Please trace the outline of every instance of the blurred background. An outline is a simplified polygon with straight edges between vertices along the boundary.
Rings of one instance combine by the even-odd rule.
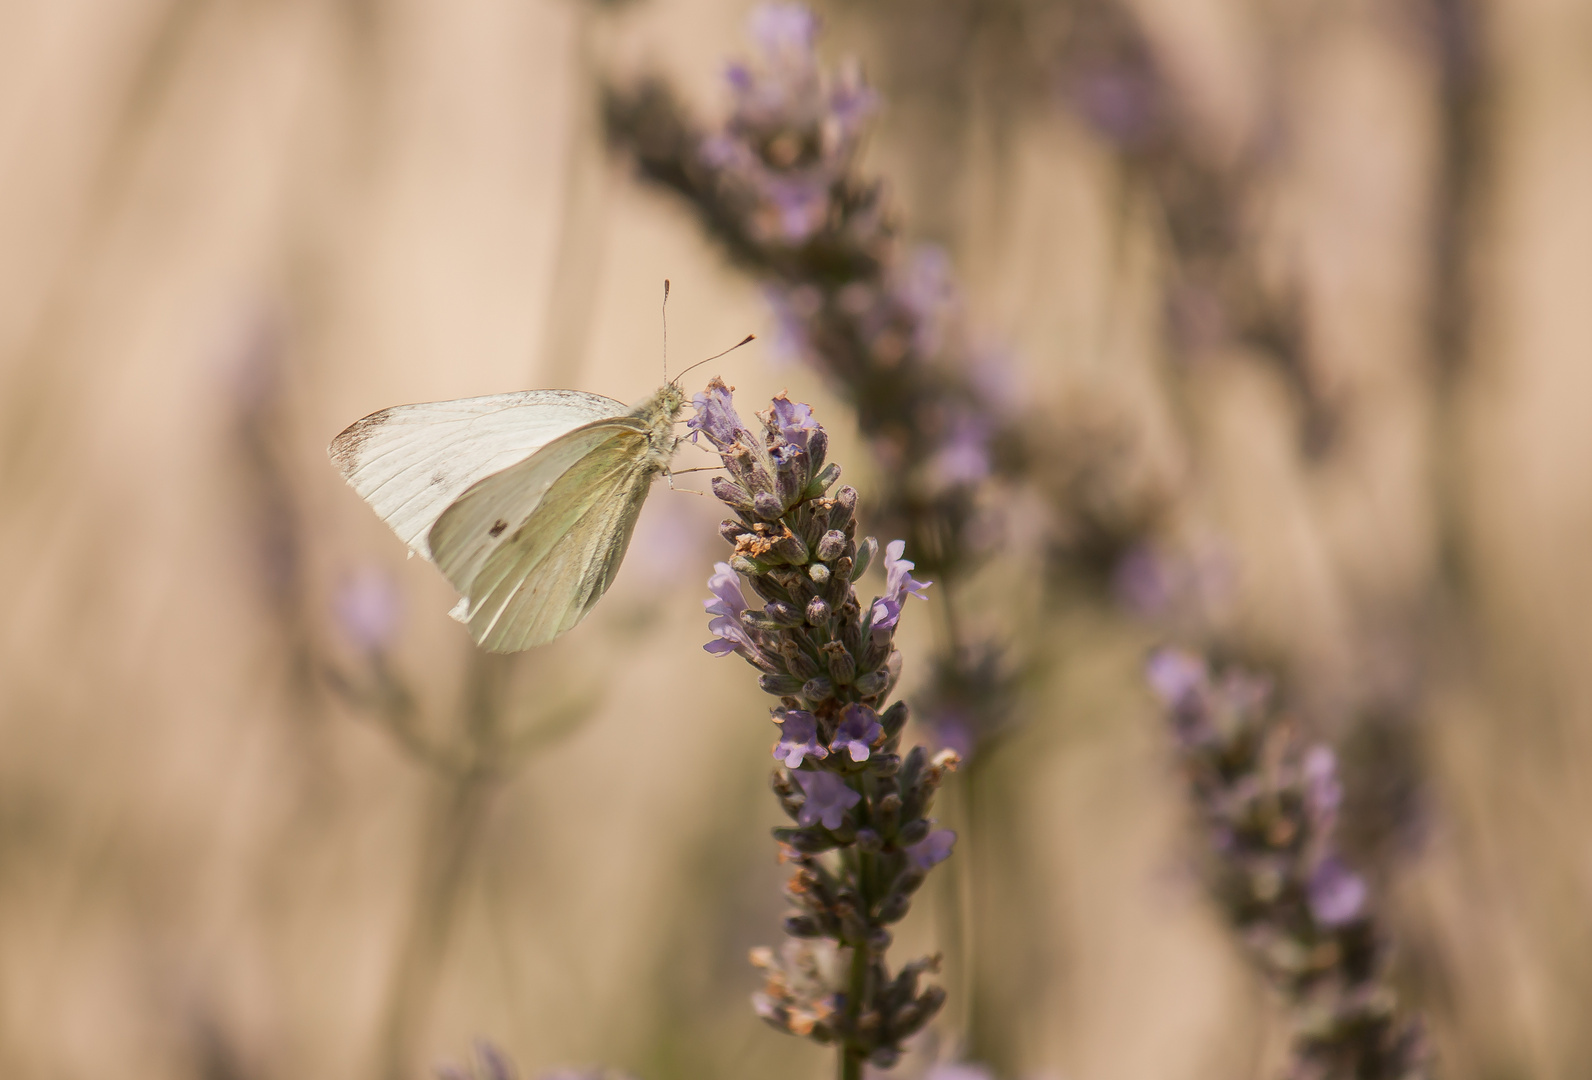
[[[637,401],[660,383],[659,283],[674,280],[670,335],[677,368],[756,331],[761,341],[716,366],[748,405],[783,388],[813,404],[864,504],[881,477],[846,405],[782,350],[761,285],[731,265],[678,200],[642,183],[601,131],[601,86],[661,74],[701,118],[723,117],[725,61],[747,53],[747,5],[716,0],[10,0],[0,5],[0,886],[0,1076],[22,1078],[407,1078],[490,1037],[529,1074],[602,1061],[647,1080],[827,1076],[831,1058],[758,1022],[746,949],[780,937],[765,703],[745,665],[705,655],[704,581],[723,549],[716,502],[656,488],[612,594],[561,642],[515,658],[485,657],[447,616],[452,590],[398,542],[327,464],[325,444],[353,419],[392,404],[561,385]],[[1340,748],[1351,807],[1345,822],[1387,920],[1403,999],[1423,1012],[1446,1077],[1581,1077],[1592,1051],[1592,662],[1592,4],[1582,0],[863,0],[821,10],[825,57],[857,56],[882,99],[859,168],[882,178],[903,239],[949,253],[969,334],[1000,355],[1027,422],[1067,435],[1091,464],[1048,505],[1015,502],[970,593],[971,619],[1024,665],[1010,728],[941,806],[964,842],[902,931],[903,949],[946,949],[951,1004],[902,1075],[961,1047],[1006,1080],[1272,1076],[1286,1038],[1277,1005],[1201,892],[1185,797],[1139,667],[1158,640],[1218,640],[1282,671],[1306,722]],[[929,632],[921,617],[901,635],[909,697]],[[1069,545],[1048,538],[1060,503],[1076,526]]]

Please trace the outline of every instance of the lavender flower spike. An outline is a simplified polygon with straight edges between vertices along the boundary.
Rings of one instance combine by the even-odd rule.
[[[1303,744],[1290,717],[1271,702],[1270,680],[1231,666],[1213,676],[1206,659],[1190,652],[1160,650],[1150,659],[1146,674],[1165,707],[1197,812],[1211,841],[1208,867],[1213,893],[1261,969],[1281,990],[1296,1012],[1291,1079],[1421,1080],[1430,1074],[1419,1020],[1396,1011],[1387,976],[1388,943],[1371,910],[1369,883],[1349,866],[1337,849],[1335,833],[1342,792],[1335,755],[1325,746]]]
[[[796,940],[777,962],[771,950],[759,950],[754,960],[767,974],[766,990],[753,999],[758,1015],[781,1031],[839,1047],[841,1080],[861,1080],[864,1063],[888,1069],[900,1059],[903,1041],[922,1029],[944,1003],[944,990],[919,984],[923,973],[937,969],[937,958],[916,959],[891,974],[884,959],[892,937],[886,927],[904,917],[927,871],[948,856],[955,837],[927,818],[936,791],[959,758],[945,751],[931,759],[922,746],[899,753],[908,711],[903,702],[884,707],[903,666],[892,640],[904,597],[923,594],[900,541],[891,545],[887,565],[889,618],[877,619],[859,602],[853,585],[878,550],[874,538],[858,538],[855,514],[860,496],[849,486],[828,494],[841,470],[826,460],[828,437],[807,406],[780,395],[758,416],[763,430],[755,435],[740,423],[729,388],[716,379],[699,398],[693,427],[717,448],[728,476],[715,480],[714,492],[734,513],[718,529],[735,553],[711,578],[712,652],[736,652],[758,669],[761,688],[779,700],[772,786],[793,826],[774,829],[783,861],[795,871],[785,891],[797,909],[785,916],[785,931]],[[743,593],[736,574],[746,577],[752,592]],[[761,609],[746,606],[748,595],[763,601]]]

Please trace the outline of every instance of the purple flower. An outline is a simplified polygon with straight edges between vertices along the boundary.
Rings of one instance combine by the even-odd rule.
[[[691,402],[696,411],[695,415],[687,420],[687,425],[693,433],[688,437],[695,441],[698,434],[705,434],[719,449],[727,448],[734,445],[739,435],[744,432],[750,434],[733,407],[731,390],[719,378],[710,381],[705,391],[694,396]]]
[[[400,598],[391,576],[375,567],[362,567],[350,575],[339,585],[334,598],[335,615],[345,634],[362,649],[369,652],[380,652],[390,645],[401,620]]]
[[[905,849],[906,854],[918,868],[926,871],[949,857],[956,839],[955,831],[942,829],[931,833],[921,842]]]
[[[905,540],[896,540],[887,545],[885,560],[887,579],[885,596],[875,600],[872,610],[872,627],[878,630],[896,626],[904,599],[908,594],[926,600],[923,590],[933,583],[918,581],[910,576],[910,571],[915,568],[915,562],[903,559]]]
[[[768,204],[778,224],[776,231],[786,241],[796,245],[804,242],[820,229],[828,216],[830,204],[830,179],[828,175],[809,173],[788,176],[768,176],[763,184]]]
[[[1335,755],[1330,748],[1318,745],[1311,748],[1305,755],[1301,767],[1305,788],[1307,810],[1318,828],[1325,829],[1334,820],[1342,799],[1342,786],[1337,776]]]
[[[817,16],[802,3],[766,3],[754,8],[748,19],[748,33],[763,51],[771,55],[810,52],[816,40],[818,29]]]
[[[848,751],[853,762],[862,762],[868,760],[871,746],[882,733],[882,728],[873,709],[858,703],[847,704],[842,713],[842,721],[829,748],[831,752],[838,754],[844,750]]]
[[[994,1073],[988,1067],[964,1062],[942,1063],[932,1066],[922,1080],[995,1080]]]
[[[959,305],[959,294],[950,258],[943,249],[929,244],[915,250],[893,291],[914,318],[914,345],[921,355],[931,356],[938,352],[943,342],[944,328],[953,318]]]
[[[784,392],[772,399],[772,417],[782,439],[786,442],[805,450],[811,432],[817,430],[819,426],[813,418],[811,407],[805,404],[791,402]]]
[[[738,575],[724,562],[714,563],[715,572],[708,580],[708,586],[715,596],[703,602],[705,610],[716,617],[709,621],[709,627],[716,639],[704,645],[704,650],[716,656],[724,656],[740,647],[756,650],[756,646],[740,623],[739,616],[747,606],[740,588]]]
[[[1368,895],[1368,889],[1363,879],[1345,866],[1336,856],[1328,856],[1320,862],[1310,876],[1307,888],[1310,909],[1317,922],[1326,927],[1338,927],[1354,921],[1362,915]]]
[[[817,718],[808,711],[779,709],[774,715],[782,734],[774,748],[773,756],[791,769],[798,769],[807,755],[818,761],[828,756],[828,751],[819,744],[817,737]]]
[[[991,471],[991,462],[989,449],[990,425],[975,415],[964,413],[957,416],[952,425],[950,435],[933,456],[931,467],[940,481],[948,485],[972,484],[987,477]]]
[[[891,542],[886,549],[885,565],[887,572],[887,593],[899,601],[909,594],[921,599],[927,599],[923,591],[933,582],[919,581],[911,577],[910,573],[915,567],[915,563],[903,558],[906,541],[898,539]]]
[[[860,801],[861,796],[838,776],[828,772],[799,771],[793,774],[805,794],[805,801],[798,813],[798,825],[809,827],[820,822],[828,829],[839,829],[847,811]]]
[[[1168,708],[1180,708],[1194,695],[1202,691],[1207,686],[1208,674],[1204,660],[1192,653],[1174,648],[1161,648],[1153,652],[1146,664],[1145,674],[1152,690]]]

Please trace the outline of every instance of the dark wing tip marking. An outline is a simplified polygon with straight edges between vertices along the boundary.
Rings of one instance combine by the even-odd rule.
[[[328,451],[332,462],[345,478],[351,479],[359,464],[360,450],[370,437],[373,431],[382,421],[386,410],[365,417],[352,423],[334,438],[329,446]]]
[[[500,536],[507,528],[508,523],[499,518],[488,531],[488,535],[493,538]]]

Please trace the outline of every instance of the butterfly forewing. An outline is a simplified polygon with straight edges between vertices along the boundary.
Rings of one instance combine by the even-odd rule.
[[[477,484],[444,513],[430,536],[439,566],[466,598],[457,613],[479,643],[492,651],[511,652],[549,641],[578,623],[613,580],[655,471],[647,462],[647,427],[632,417],[619,417],[585,426],[560,438],[525,462]],[[540,488],[527,515],[523,492]],[[490,531],[512,521],[494,537]]]
[[[431,559],[428,535],[445,510],[476,483],[521,463],[560,436],[593,421],[623,415],[628,407],[614,399],[573,390],[539,390],[389,408],[354,423],[332,441],[330,457],[348,481],[413,551]]]

